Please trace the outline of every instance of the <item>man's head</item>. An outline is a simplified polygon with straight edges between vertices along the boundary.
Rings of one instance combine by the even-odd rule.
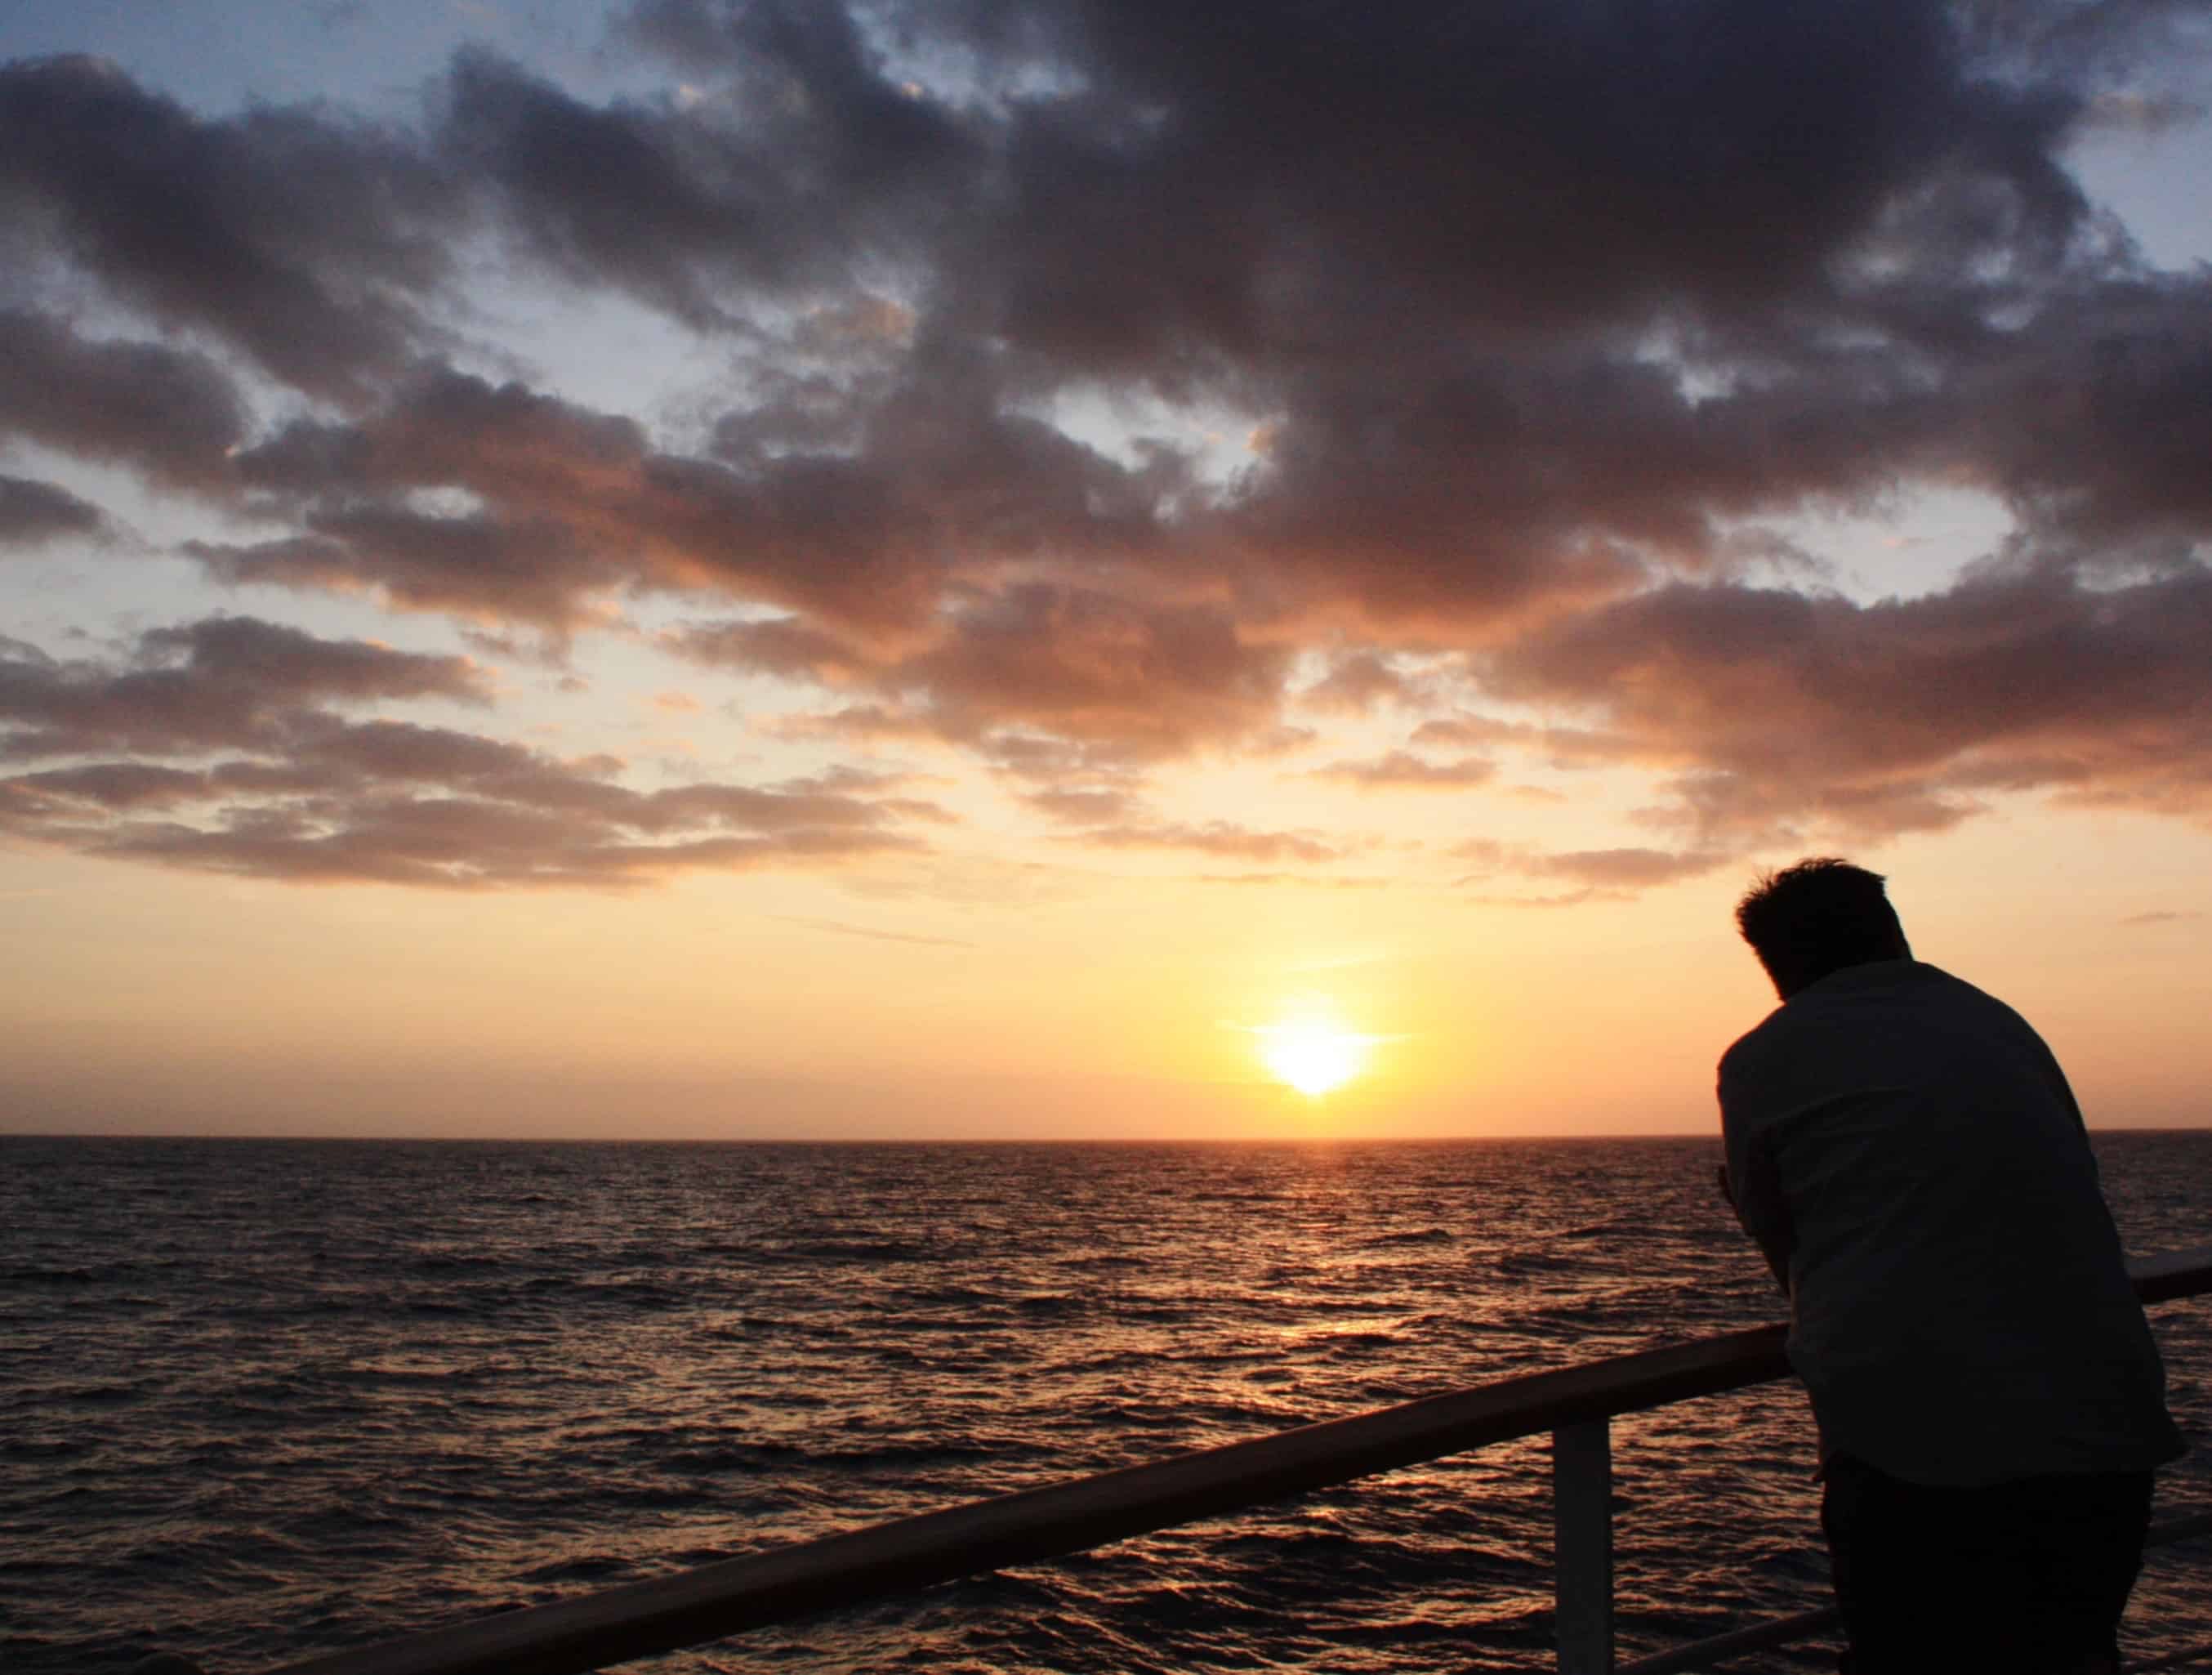
[[[1763,878],[1736,905],[1735,922],[1784,1001],[1836,970],[1874,961],[1911,958],[1911,951],[1896,914],[1885,896],[1883,877],[1833,857],[1805,860]]]

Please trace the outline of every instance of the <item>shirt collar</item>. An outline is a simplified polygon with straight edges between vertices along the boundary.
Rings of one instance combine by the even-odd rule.
[[[1937,972],[1936,968],[1913,959],[1893,959],[1869,962],[1838,968],[1791,996],[1792,1002],[1809,996],[1848,993],[1892,986]]]

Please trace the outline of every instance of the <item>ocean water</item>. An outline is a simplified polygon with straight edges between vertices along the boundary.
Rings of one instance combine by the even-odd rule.
[[[1716,1144],[1695,1141],[1297,1145],[608,1145],[0,1139],[0,1666],[13,1675],[119,1670],[153,1649],[181,1651],[224,1675],[740,1552],[1564,1363],[1774,1319],[1779,1299],[1712,1190]],[[1550,1666],[1548,1453],[1532,1439],[1285,1504],[629,1666],[665,1671],[1469,1671]],[[1796,1387],[1784,1383],[1615,1421],[1618,1566],[1624,1656],[1826,1601],[1809,1421]],[[2212,1244],[2212,1132],[2100,1136],[2106,1191],[2134,1252]],[[2212,1302],[2155,1310],[2175,1410],[2199,1451],[2161,1478],[2162,1515],[2212,1506]],[[2132,1605],[2127,1646],[2140,1657],[2212,1638],[2212,1542],[2153,1556]],[[1811,1648],[1733,1665],[1744,1671],[1832,1667]]]

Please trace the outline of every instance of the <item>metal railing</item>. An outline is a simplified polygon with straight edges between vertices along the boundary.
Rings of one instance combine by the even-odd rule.
[[[1832,1611],[1817,1611],[1734,1631],[1616,1667],[1612,1605],[1611,1417],[1770,1381],[1789,1374],[1780,1324],[1509,1379],[1375,1411],[715,1562],[562,1602],[484,1617],[384,1643],[292,1662],[268,1675],[570,1675],[1012,1565],[1031,1563],[1499,1442],[1551,1433],[1554,1490],[1556,1631],[1560,1675],[1665,1675],[1809,1638],[1834,1625]],[[2130,1264],[2139,1296],[2151,1304],[2212,1293],[2212,1246]],[[2154,1530],[2154,1542],[2212,1533],[2212,1515],[2197,1515]]]

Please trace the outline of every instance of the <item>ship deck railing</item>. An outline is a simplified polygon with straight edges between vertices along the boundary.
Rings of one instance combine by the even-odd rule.
[[[1553,1494],[1556,1670],[1562,1675],[1674,1675],[1814,1638],[1836,1628],[1832,1609],[1754,1624],[1621,1664],[1615,1657],[1611,1421],[1617,1416],[1787,1378],[1784,1325],[1771,1325],[1512,1377],[1391,1407],[732,1558],[556,1603],[488,1615],[395,1640],[293,1661],[266,1675],[576,1675],[1009,1567],[1031,1564],[1480,1448],[1549,1433]],[[2212,1246],[2131,1262],[2129,1268],[2142,1301],[2155,1304],[2212,1294]],[[2199,1510],[2153,1526],[2152,1546],[2212,1535],[2212,1511]],[[2126,1666],[2132,1670],[2167,1669],[2212,1657],[2212,1643]]]

